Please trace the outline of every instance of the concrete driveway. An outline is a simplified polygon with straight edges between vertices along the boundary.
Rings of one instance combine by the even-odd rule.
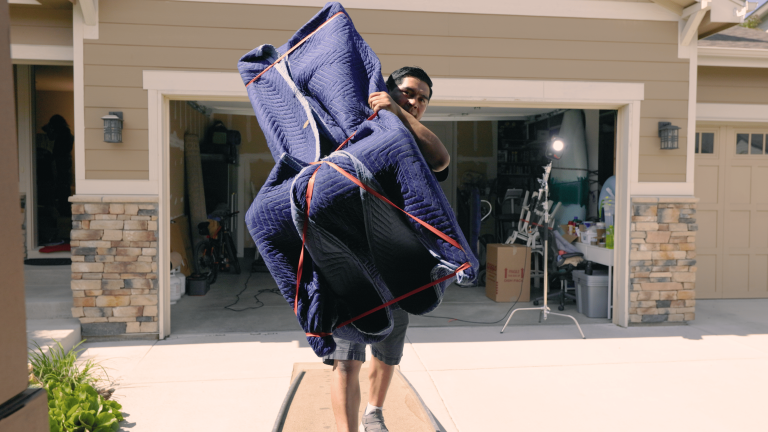
[[[530,315],[530,325],[513,324],[501,335],[497,327],[411,327],[401,369],[447,431],[650,431],[765,431],[764,413],[768,380],[768,300],[697,301],[697,320],[691,325],[620,328],[607,323],[582,325],[588,339],[582,340],[572,325],[536,325],[536,314]],[[83,358],[99,358],[117,382],[115,395],[128,415],[123,431],[220,431],[231,430],[270,431],[288,386],[293,362],[317,361],[300,332],[276,332],[272,333],[185,335],[154,342],[112,342],[84,344]]]

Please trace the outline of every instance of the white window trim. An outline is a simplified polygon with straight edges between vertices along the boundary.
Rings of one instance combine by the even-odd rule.
[[[644,85],[640,83],[613,83],[566,81],[498,80],[435,78],[434,85],[436,92],[431,104],[454,106],[534,107],[600,109],[618,109],[620,124],[618,135],[617,171],[626,174],[617,176],[617,219],[626,226],[616,240],[616,272],[616,282],[614,324],[628,326],[628,290],[619,290],[618,287],[628,287],[629,230],[629,210],[630,196],[635,193],[631,187],[637,180],[636,164],[638,154],[640,109],[644,94]],[[167,114],[170,100],[247,100],[245,87],[238,73],[182,71],[143,71],[143,87],[148,93],[149,156],[156,161],[149,176],[158,180],[159,209],[158,268],[167,268],[169,257],[167,253],[170,243],[169,225],[170,221],[168,170],[157,171],[169,161],[168,124]],[[161,339],[170,334],[170,319],[169,276],[163,273],[159,277],[159,328]]]
[[[347,0],[342,4],[349,9],[363,9],[449,13],[533,16],[579,18],[639,20],[662,21],[679,21],[680,15],[654,3],[604,1],[598,0],[482,0],[471,2],[463,0],[443,0],[439,1],[423,0],[392,0],[385,2],[372,2],[368,0]],[[219,3],[265,5],[297,6],[323,8],[327,0],[173,0],[175,1]]]

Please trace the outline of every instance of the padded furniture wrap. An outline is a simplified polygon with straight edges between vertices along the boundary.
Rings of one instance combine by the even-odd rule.
[[[449,279],[341,327],[343,323],[411,291],[453,273],[460,265],[469,262],[472,267],[458,273],[457,278],[473,280],[478,264],[457,224],[453,211],[409,131],[396,116],[384,110],[371,120],[367,120],[374,112],[366,105],[369,93],[386,90],[378,58],[360,36],[340,3],[329,3],[282,47],[263,45],[243,56],[238,66],[258,120],[277,163],[246,215],[247,227],[284,297],[292,307],[296,299],[297,273],[302,246],[302,234],[306,225],[306,247],[296,309],[299,324],[308,334],[309,343],[319,357],[335,350],[333,336],[365,343],[383,340],[392,330],[391,308],[399,307],[413,314],[424,314],[438,307]],[[423,220],[459,243],[463,250],[454,247],[403,213],[352,182],[328,164],[313,162],[331,162],[405,211]],[[274,62],[321,25],[320,29],[284,59]],[[307,219],[307,186],[313,174],[315,181]],[[354,135],[341,151],[333,151],[353,133]],[[273,65],[255,81],[255,76]]]

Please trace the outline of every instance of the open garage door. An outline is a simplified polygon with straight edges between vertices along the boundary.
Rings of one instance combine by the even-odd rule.
[[[696,136],[695,195],[700,198],[697,217],[699,228],[697,239],[697,298],[768,298],[768,188],[768,129],[762,129],[728,126],[698,129]]]

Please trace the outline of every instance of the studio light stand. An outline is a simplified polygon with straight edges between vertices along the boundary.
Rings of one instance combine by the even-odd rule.
[[[548,270],[549,266],[548,261],[548,246],[549,234],[547,231],[551,229],[552,221],[550,221],[548,194],[548,182],[553,160],[558,160],[561,158],[565,145],[563,141],[557,137],[553,137],[548,146],[546,156],[550,161],[544,168],[544,173],[542,179],[539,179],[540,187],[538,194],[539,202],[543,210],[544,226],[539,228],[544,231],[543,238],[544,285],[543,306],[539,307],[514,309],[501,330],[502,334],[515,313],[519,311],[539,311],[539,323],[547,320],[549,314],[569,318],[574,321],[583,339],[586,339],[582,330],[578,322],[574,317],[569,315],[551,312],[548,306]],[[533,206],[534,209],[539,206]]]

